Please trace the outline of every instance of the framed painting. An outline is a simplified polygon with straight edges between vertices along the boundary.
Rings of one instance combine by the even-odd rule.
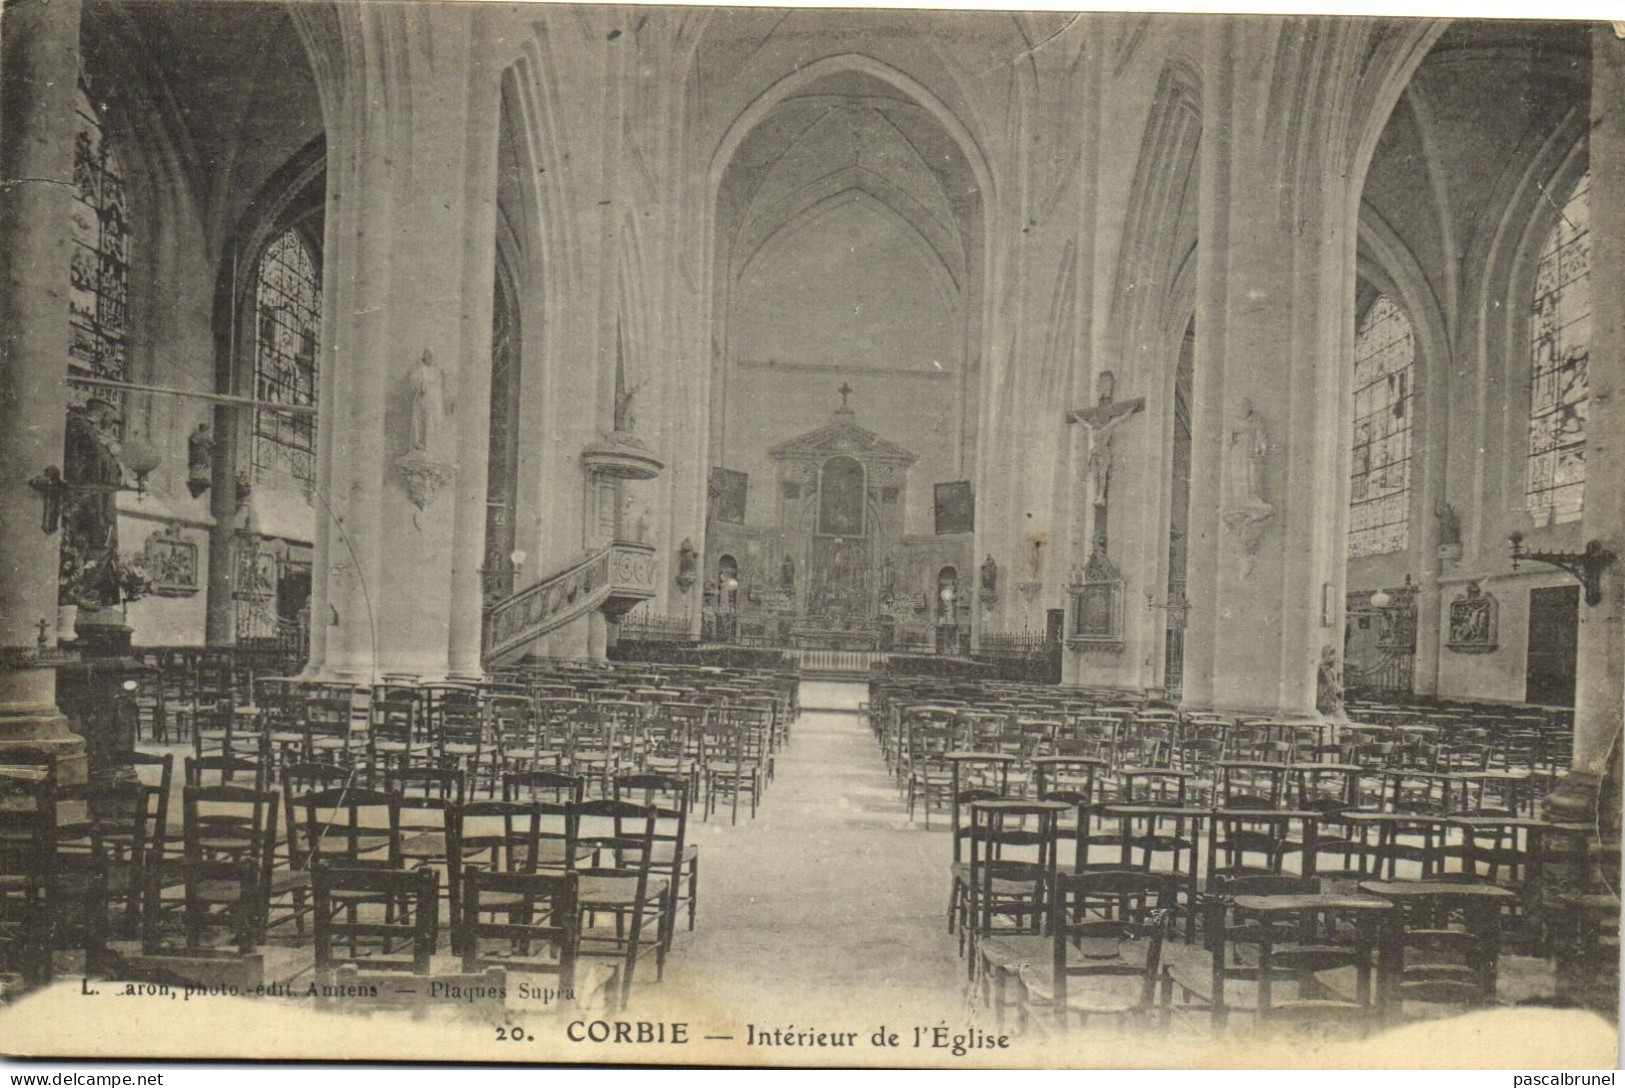
[[[972,532],[974,528],[974,497],[970,480],[935,484],[934,495],[935,531],[937,535]]]
[[[144,561],[152,583],[152,591],[155,596],[175,597],[195,595],[199,589],[198,545],[185,539],[181,526],[171,524],[149,536],[145,544]]]

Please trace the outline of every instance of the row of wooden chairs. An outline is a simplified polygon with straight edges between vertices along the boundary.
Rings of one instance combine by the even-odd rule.
[[[615,924],[584,931],[589,954],[625,957],[618,970],[623,1000],[629,994],[637,958],[653,953],[661,973],[682,903],[692,929],[697,905],[698,847],[686,841],[688,780],[666,776],[625,776],[615,783],[615,798],[584,800],[581,780],[543,771],[511,776],[503,782],[505,800],[464,800],[456,772],[392,778],[389,790],[371,790],[347,780],[345,770],[325,763],[286,767],[280,796],[252,776],[241,786],[224,780],[257,772],[221,756],[186,761],[180,842],[170,844],[165,817],[173,757],[136,755],[158,782],[98,781],[92,786],[58,789],[51,765],[9,767],[0,782],[9,788],[0,829],[8,957],[29,980],[48,976],[51,951],[67,943],[87,948],[91,970],[104,960],[108,936],[139,937],[146,953],[163,954],[178,930],[184,954],[213,954],[221,937],[240,955],[252,952],[275,926],[291,920],[302,935],[312,909],[313,874],[323,868],[399,873],[426,867],[445,870],[453,942],[466,923],[465,870],[510,875],[570,872],[584,882],[580,903],[589,922],[603,915]],[[279,815],[286,813],[285,837],[278,834]]]

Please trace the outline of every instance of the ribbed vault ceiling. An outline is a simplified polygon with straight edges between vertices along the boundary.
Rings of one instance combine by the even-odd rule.
[[[964,289],[968,260],[967,247],[979,208],[979,195],[972,172],[955,142],[927,110],[882,81],[859,73],[842,73],[826,78],[777,104],[741,143],[723,180],[718,218],[734,278],[741,276],[756,256],[782,231],[794,230],[804,218],[819,215],[835,197],[859,191],[890,209],[919,235],[958,289]]]

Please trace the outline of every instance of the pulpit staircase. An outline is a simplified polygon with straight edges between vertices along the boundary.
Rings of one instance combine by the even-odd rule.
[[[653,545],[618,541],[579,557],[540,580],[485,608],[483,631],[483,656],[486,669],[514,664],[533,654],[539,641],[576,623],[587,623],[591,613],[601,611],[612,621],[639,603],[656,595],[656,566]]]

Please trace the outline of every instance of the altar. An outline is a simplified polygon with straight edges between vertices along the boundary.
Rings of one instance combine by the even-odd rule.
[[[774,467],[771,496],[772,524],[746,525],[743,472],[714,468],[706,551],[708,630],[735,632],[735,640],[804,648],[849,650],[935,645],[939,628],[962,626],[968,641],[972,602],[972,535],[969,524],[942,524],[933,535],[907,534],[904,519],[916,454],[858,424],[843,383],[841,403],[827,424],[767,450]]]

